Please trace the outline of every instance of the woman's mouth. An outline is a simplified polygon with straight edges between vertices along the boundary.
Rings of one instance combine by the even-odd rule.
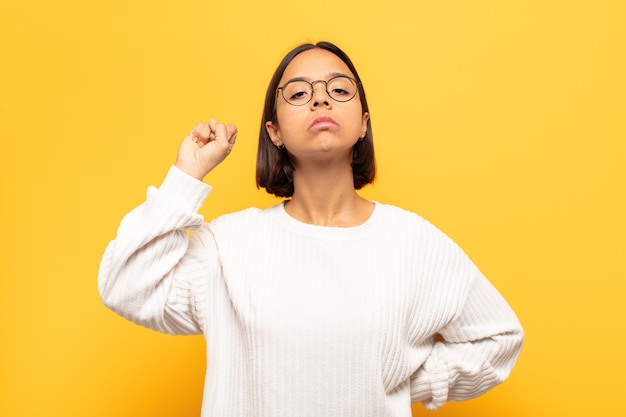
[[[313,120],[307,130],[315,132],[333,129],[339,126],[337,122],[333,118],[329,116],[319,116]]]

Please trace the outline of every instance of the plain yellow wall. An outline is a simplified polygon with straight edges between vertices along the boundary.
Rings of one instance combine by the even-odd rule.
[[[252,205],[265,206],[277,202],[254,188],[254,157],[264,91],[278,60],[292,47],[304,41],[332,40],[345,49],[355,62],[368,92],[380,174],[377,183],[363,191],[364,196],[417,211],[454,238],[505,296],[517,312],[527,332],[526,345],[509,381],[480,398],[429,412],[415,404],[414,415],[482,417],[624,416],[624,303],[626,271],[626,173],[625,2],[616,0],[508,1],[291,1],[80,1],[4,0],[0,6],[1,249],[0,292],[0,416],[198,416],[205,364],[203,338],[164,336],[129,323],[102,307],[95,287],[99,260],[123,215],[144,199],[146,186],[159,184],[173,160],[179,143],[195,122],[213,118],[238,124],[240,132],[235,153],[207,179],[216,189],[202,212],[209,218]]]

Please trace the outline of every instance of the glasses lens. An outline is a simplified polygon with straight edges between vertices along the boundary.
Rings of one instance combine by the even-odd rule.
[[[311,86],[308,82],[304,81],[293,81],[286,84],[283,88],[283,95],[286,101],[293,105],[303,105],[307,103],[311,98],[312,91],[311,90]]]
[[[357,94],[357,84],[353,79],[345,76],[337,76],[325,82],[327,91],[331,98],[338,102],[346,102],[352,99]],[[285,100],[292,105],[299,106],[307,104],[312,99],[313,91],[311,83],[301,80],[287,82],[282,88],[282,93]],[[313,83],[323,82],[325,81],[314,81]]]
[[[341,102],[349,101],[355,96],[357,91],[357,87],[355,81],[350,78],[341,76],[333,78],[327,82],[327,90],[332,99]]]

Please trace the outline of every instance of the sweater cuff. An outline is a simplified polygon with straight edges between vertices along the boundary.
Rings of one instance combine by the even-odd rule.
[[[171,199],[175,202],[177,206],[186,211],[197,212],[202,205],[212,189],[209,185],[192,177],[173,165],[170,168],[166,177],[159,188],[159,192]]]
[[[432,395],[430,400],[423,401],[424,407],[430,410],[435,410],[441,407],[447,402],[449,385],[449,379],[447,367],[441,355],[441,343],[437,343],[429,359],[425,362],[423,366],[428,376]]]

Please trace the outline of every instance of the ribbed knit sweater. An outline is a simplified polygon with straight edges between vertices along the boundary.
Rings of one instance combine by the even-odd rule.
[[[360,226],[343,228],[305,224],[287,215],[282,204],[261,210],[253,208],[219,217],[207,224],[197,212],[212,188],[172,167],[160,188],[149,187],[146,202],[125,216],[115,238],[107,247],[100,266],[98,286],[105,305],[135,323],[169,334],[203,334],[207,344],[207,365],[202,412],[203,417],[411,417],[410,403],[419,401],[433,410],[446,402],[474,398],[507,378],[519,353],[524,338],[520,323],[505,300],[452,240],[416,214],[377,202],[370,218]]]

